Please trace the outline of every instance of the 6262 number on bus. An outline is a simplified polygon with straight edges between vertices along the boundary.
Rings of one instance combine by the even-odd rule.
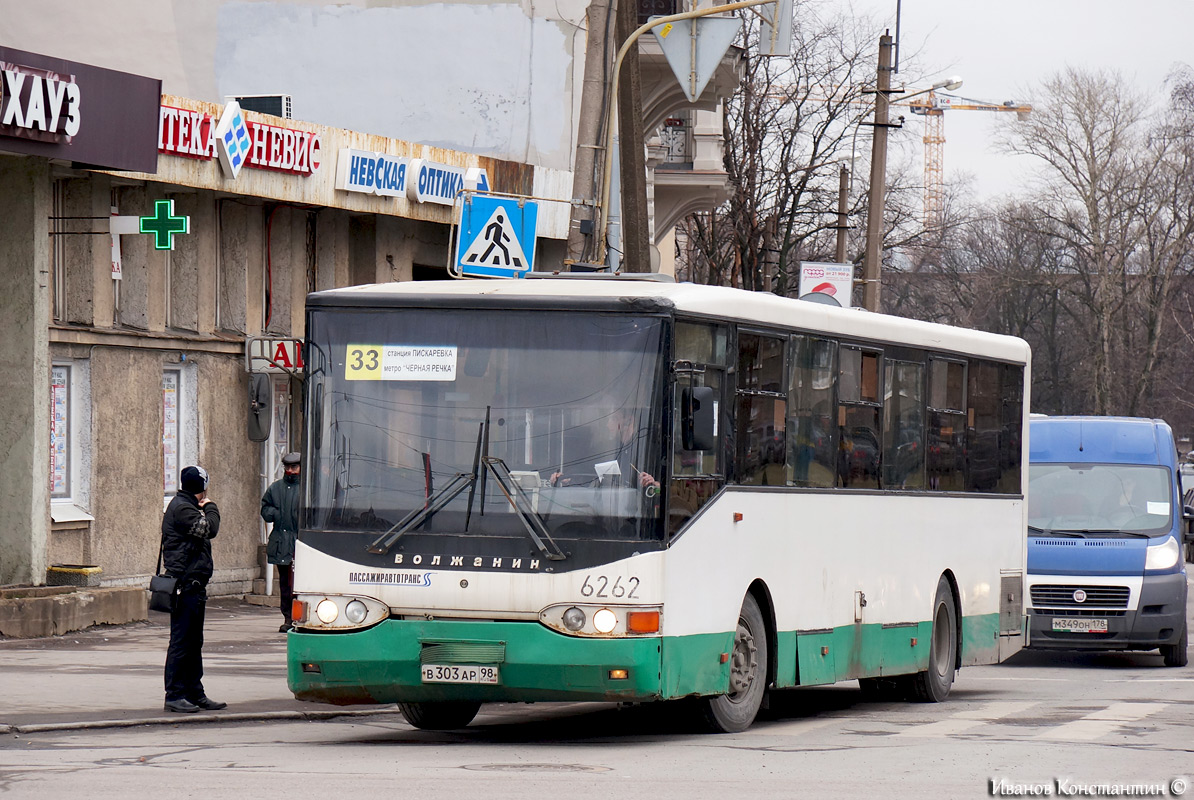
[[[604,575],[586,575],[580,590],[581,595],[585,597],[625,599],[634,599],[638,597],[637,592],[641,582],[637,576],[617,576],[611,577]]]

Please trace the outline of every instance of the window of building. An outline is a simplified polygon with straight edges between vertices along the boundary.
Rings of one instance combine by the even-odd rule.
[[[89,362],[85,360],[54,361],[51,367],[50,396],[50,465],[49,476],[51,503],[51,516],[54,522],[80,521],[93,519],[88,513],[90,483],[89,476],[90,418],[87,411],[90,407],[89,382]]]
[[[52,182],[51,213],[50,226],[51,288],[52,318],[54,322],[64,322],[66,317],[66,257],[65,252],[66,236],[61,234],[65,229],[65,222],[62,218],[65,214],[66,180],[56,179]]]
[[[786,454],[787,386],[784,376],[785,338],[740,332],[738,354],[738,384],[736,409],[736,456],[735,473],[738,483],[745,485],[787,485]]]
[[[791,341],[792,351],[792,366],[789,399],[788,438],[788,478],[793,485],[811,487],[832,487],[836,484],[838,441],[838,429],[836,423],[836,400],[834,394],[834,379],[836,372],[837,345],[835,341],[805,336],[794,336]]]
[[[66,365],[54,365],[51,370],[51,435],[50,458],[50,478],[51,500],[70,499],[72,490],[71,471],[71,418],[72,406],[70,394],[71,382],[71,367]]]
[[[180,433],[181,370],[165,370],[162,379],[162,437],[164,484],[164,495],[173,496],[178,490],[179,473],[182,466],[180,459],[181,438]]]

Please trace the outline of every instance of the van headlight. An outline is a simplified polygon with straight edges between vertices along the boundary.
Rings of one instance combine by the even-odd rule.
[[[1177,542],[1173,537],[1169,537],[1166,541],[1160,544],[1147,547],[1145,569],[1150,571],[1155,570],[1165,570],[1173,568],[1178,562],[1180,555],[1180,548]]]

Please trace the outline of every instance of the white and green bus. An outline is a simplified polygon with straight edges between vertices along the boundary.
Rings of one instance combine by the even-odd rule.
[[[397,702],[412,725],[433,729],[465,726],[485,701],[688,701],[713,731],[739,731],[752,724],[766,691],[857,679],[867,694],[940,702],[963,665],[997,663],[1023,646],[1024,496],[1029,347],[1020,339],[724,288],[620,277],[546,276],[515,281],[408,282],[325,291],[308,296],[303,507],[296,557],[294,631],[288,636],[288,681],[296,698],[340,704]]]

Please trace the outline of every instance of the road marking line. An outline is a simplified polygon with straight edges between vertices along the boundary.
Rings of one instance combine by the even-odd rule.
[[[1168,703],[1124,702],[1114,704],[1078,719],[1040,732],[1034,738],[1043,739],[1092,740],[1116,731],[1128,723],[1156,713],[1168,707]]]
[[[981,725],[1020,713],[1039,703],[1033,702],[993,702],[959,712],[946,719],[909,728],[903,731],[898,735],[917,737],[942,737],[955,735]]]
[[[742,733],[747,734],[785,736],[798,736],[822,728],[839,723],[847,717],[831,716],[796,720],[779,723],[768,723],[761,725],[757,724]]]

